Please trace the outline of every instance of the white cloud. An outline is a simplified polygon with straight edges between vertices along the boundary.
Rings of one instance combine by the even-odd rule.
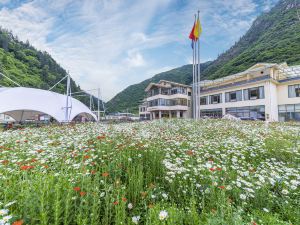
[[[185,64],[191,57],[185,53],[190,49],[187,37],[192,25],[193,17],[196,8],[201,9],[201,18],[203,26],[203,35],[202,40],[205,44],[226,47],[236,40],[249,28],[254,17],[253,13],[258,6],[253,0],[235,0],[229,1],[215,0],[207,1],[191,0],[187,1],[175,0],[158,0],[144,1],[132,0],[128,1],[120,0],[86,0],[82,1],[66,0],[33,0],[12,9],[4,8],[0,9],[0,25],[11,30],[23,41],[29,40],[32,45],[41,50],[48,51],[58,63],[62,65],[83,89],[92,89],[101,86],[104,99],[108,100],[125,87],[133,83],[139,82],[150,76],[149,72],[161,71],[172,66]],[[172,58],[171,49],[163,49],[170,44],[184,46],[185,50],[177,50],[177,55],[180,61],[175,63],[167,60]],[[173,7],[177,4],[183,4],[180,8]],[[211,56],[202,56],[211,60]],[[165,59],[162,54],[169,54]],[[155,51],[150,54],[149,51]]]

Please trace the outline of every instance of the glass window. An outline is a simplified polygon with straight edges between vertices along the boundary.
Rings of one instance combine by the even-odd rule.
[[[207,105],[207,96],[203,96],[205,97],[200,97],[200,105]]]
[[[296,97],[300,97],[300,84],[296,85],[289,85],[288,88],[288,97],[291,98]]]
[[[225,95],[225,102],[231,102],[242,101],[242,90],[237,90],[239,91],[230,92],[226,92]]]
[[[282,121],[294,121],[292,120],[300,121],[300,104],[294,104],[296,105],[290,104],[288,105],[279,105],[278,110],[279,108],[279,120]]]
[[[264,97],[264,87],[262,86],[253,88],[245,89],[244,92],[244,100],[248,100],[263,99]]]
[[[244,107],[230,108],[226,108],[226,114],[230,114],[236,117],[238,117],[247,120],[257,120],[255,119],[261,120],[265,120],[265,107],[263,106],[253,106],[251,107]]]
[[[210,95],[210,104],[217,104],[222,102],[222,94],[218,94],[214,95]]]
[[[223,116],[222,113],[222,109],[220,108],[216,109],[214,109],[200,110],[200,113],[201,117],[219,118],[221,118]]]

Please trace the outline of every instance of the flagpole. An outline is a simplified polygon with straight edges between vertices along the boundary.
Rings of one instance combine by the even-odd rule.
[[[198,40],[196,40],[195,47],[195,68],[196,66],[195,71],[195,87],[196,99],[195,104],[196,102],[196,120],[198,120],[198,113],[199,103],[198,88],[198,60],[197,49],[199,45],[198,44]]]
[[[193,69],[193,118],[195,119],[197,118],[196,114],[197,110],[196,93],[196,85],[195,87],[196,79],[196,42],[197,41],[193,40]],[[195,20],[194,25],[196,22],[196,13],[195,16]]]
[[[193,118],[195,119],[196,106],[195,99],[195,42],[193,39],[192,43],[193,51],[193,76],[192,91],[192,110]]]
[[[199,100],[198,109],[198,117],[200,120],[200,87],[201,89],[200,85],[200,81],[201,73],[200,68],[201,70],[200,65],[200,35],[199,33],[198,44],[198,75],[197,86],[198,102]],[[200,10],[198,10],[198,16],[199,24],[200,22]],[[199,25],[200,28],[200,24]],[[199,31],[200,33],[200,30]]]

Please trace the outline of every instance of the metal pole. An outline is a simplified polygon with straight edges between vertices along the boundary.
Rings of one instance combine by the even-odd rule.
[[[192,41],[193,49],[193,77],[192,92],[192,109],[193,117],[195,120],[196,105],[195,90],[195,53],[194,55],[195,47],[195,43],[196,42]]]
[[[199,105],[198,103],[198,119],[200,119],[200,79],[201,75],[200,66],[200,29],[199,31],[198,46],[198,76],[197,87],[198,101]],[[198,9],[198,15],[199,29],[200,27],[200,19],[199,14],[200,16],[200,12]]]
[[[100,88],[98,88],[98,101],[96,102],[98,102],[97,106],[99,107],[97,107],[98,111],[98,123],[100,120]]]
[[[13,83],[20,87],[21,87],[21,85],[11,79],[2,73],[0,71],[0,75],[1,75],[6,78]]]
[[[196,113],[197,111],[197,98],[196,85],[195,87],[196,81],[196,41],[193,40],[193,118],[196,119],[197,119]],[[196,13],[195,15],[195,19],[194,26],[196,23]]]
[[[66,98],[66,102],[65,115],[65,122],[69,122],[69,103],[70,87],[70,76],[68,71],[67,82],[67,91],[66,96],[67,94]]]

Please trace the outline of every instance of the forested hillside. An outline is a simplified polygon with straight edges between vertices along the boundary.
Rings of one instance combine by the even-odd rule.
[[[9,31],[0,28],[0,71],[14,81],[25,87],[33,87],[47,90],[67,75],[67,72],[46,52],[39,51],[32,46],[28,41],[25,43],[21,41]],[[15,87],[16,85],[4,77],[0,75],[0,86],[11,87]],[[53,91],[60,93],[65,93],[66,89],[66,80],[54,87]],[[73,93],[81,90],[79,86],[71,79],[71,87]],[[89,97],[80,96],[78,99],[89,105]],[[94,102],[97,103],[96,98],[94,98]]]
[[[203,64],[202,67],[201,79],[215,79],[239,72],[244,70],[259,62],[264,62],[277,63],[286,62],[290,65],[300,64],[300,22],[297,15],[297,11],[300,7],[300,0],[281,0],[274,8],[258,17],[253,23],[251,27],[243,37],[227,51],[219,56],[216,60]],[[133,112],[137,112],[139,103],[145,96],[144,88],[151,82],[156,82],[162,79],[188,84],[192,82],[192,65],[188,65],[158,74],[153,77],[138,84],[132,85],[128,87],[113,98],[108,103],[109,111],[122,111],[128,109]]]

